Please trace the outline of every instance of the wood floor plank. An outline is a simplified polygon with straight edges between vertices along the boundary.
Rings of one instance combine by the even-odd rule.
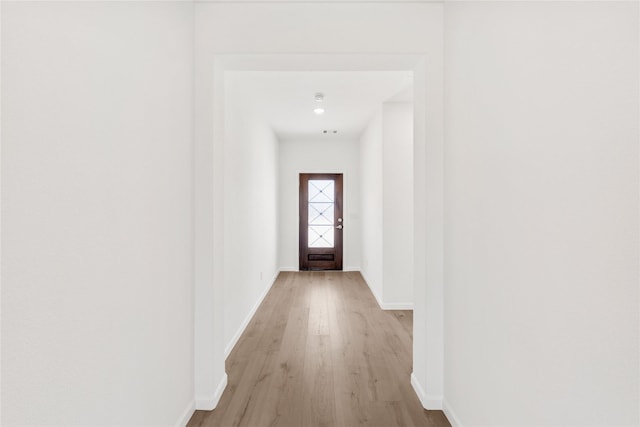
[[[304,386],[302,397],[302,426],[333,427],[336,416],[335,410],[334,389],[329,339],[329,335],[309,335],[307,339],[307,351],[305,357],[305,361],[303,378]]]
[[[412,311],[382,311],[359,272],[287,272],[281,273],[227,360],[228,385],[215,411],[196,411],[187,427],[356,427],[361,426],[380,427],[411,426],[444,427],[450,425],[441,411],[424,411],[410,384],[412,356]]]

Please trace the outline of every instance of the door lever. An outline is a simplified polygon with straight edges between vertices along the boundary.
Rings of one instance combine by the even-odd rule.
[[[336,226],[336,228],[341,230],[343,229],[343,225],[341,224],[340,224]]]

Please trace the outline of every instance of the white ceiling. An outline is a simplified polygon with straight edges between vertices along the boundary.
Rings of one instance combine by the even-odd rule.
[[[377,108],[384,102],[411,102],[413,74],[409,71],[373,71],[307,72],[236,71],[225,74],[226,82],[227,98],[242,104],[243,109],[255,110],[267,120],[280,140],[313,139],[323,138],[338,139],[352,139],[360,136]],[[324,115],[316,115],[313,111],[319,104],[315,102],[314,96],[318,91],[324,94],[322,105],[325,110]],[[324,135],[323,130],[330,131]]]

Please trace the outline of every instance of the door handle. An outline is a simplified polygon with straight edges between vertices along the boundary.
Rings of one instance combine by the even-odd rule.
[[[336,226],[336,228],[341,230],[343,229],[343,225],[341,224],[340,224]]]

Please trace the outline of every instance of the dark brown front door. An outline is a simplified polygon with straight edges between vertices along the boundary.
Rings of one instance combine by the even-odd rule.
[[[300,220],[299,237],[299,253],[300,259],[299,266],[300,270],[342,270],[343,234],[344,223],[342,210],[343,206],[342,174],[300,174],[299,205]]]

